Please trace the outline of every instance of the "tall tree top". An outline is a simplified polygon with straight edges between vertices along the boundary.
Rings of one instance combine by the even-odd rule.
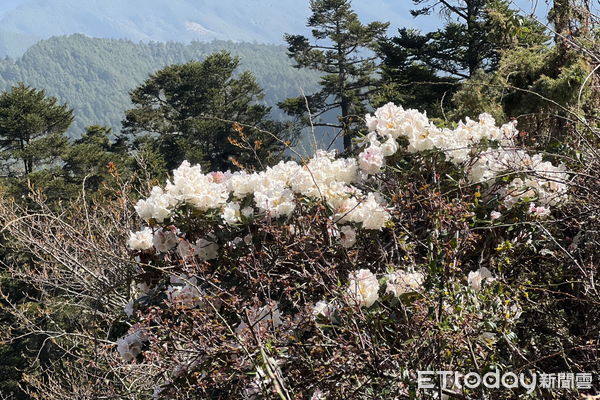
[[[312,28],[311,32],[314,39],[312,43],[306,36],[288,34],[284,36],[288,44],[289,56],[295,60],[297,68],[310,68],[324,73],[321,79],[322,90],[309,96],[289,99],[279,104],[289,114],[299,117],[305,125],[329,127],[339,129],[339,135],[343,137],[345,150],[350,148],[355,123],[366,113],[365,103],[375,86],[378,68],[377,57],[374,52],[387,30],[389,23],[373,22],[365,25],[361,23],[348,0],[311,0],[310,5],[312,13],[306,25]],[[339,110],[338,123],[327,123],[311,120],[333,110]],[[306,114],[309,107],[311,115]]]

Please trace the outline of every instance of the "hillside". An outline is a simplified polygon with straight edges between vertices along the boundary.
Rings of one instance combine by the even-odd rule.
[[[97,39],[78,34],[64,37],[55,37],[35,44],[18,60],[5,59],[0,61],[0,90],[8,89],[17,82],[22,81],[28,85],[44,89],[50,94],[69,104],[75,110],[76,118],[69,134],[77,137],[89,124],[105,124],[118,131],[125,110],[130,107],[129,92],[147,78],[149,74],[167,65],[202,58],[213,52],[224,49],[242,58],[242,70],[249,70],[256,74],[257,80],[266,93],[265,104],[272,105],[288,97],[297,96],[301,88],[308,94],[317,87],[318,75],[311,71],[294,69],[283,46],[238,43],[222,41],[182,43],[135,43],[125,40]]]

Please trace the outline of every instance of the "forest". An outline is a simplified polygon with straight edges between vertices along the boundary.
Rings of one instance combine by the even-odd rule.
[[[600,400],[600,231],[600,18],[597,6],[587,0],[550,0],[547,18],[525,12],[508,0],[411,0],[414,19],[436,14],[442,17],[438,30],[390,29],[390,20],[365,21],[348,0],[310,0],[307,35],[282,31],[286,47],[221,41],[143,44],[75,35],[40,41],[17,60],[0,61],[0,396],[2,400],[191,399],[335,399]]]
[[[129,92],[144,81],[149,74],[171,64],[184,63],[193,60],[200,60],[217,51],[225,50],[241,58],[241,70],[251,70],[265,92],[264,105],[274,106],[280,101],[298,94],[300,88],[310,92],[318,87],[319,74],[315,71],[294,69],[289,62],[284,46],[218,41],[185,44],[172,42],[162,43],[135,43],[125,40],[91,38],[80,34],[61,36],[38,42],[30,48],[17,60],[6,58],[0,61],[0,90],[8,90],[19,82],[44,90],[49,94],[68,104],[75,111],[75,119],[68,131],[69,137],[80,137],[87,126],[99,124],[111,127],[116,132],[120,131],[123,114],[131,105]],[[282,114],[274,110],[276,117],[281,118]]]

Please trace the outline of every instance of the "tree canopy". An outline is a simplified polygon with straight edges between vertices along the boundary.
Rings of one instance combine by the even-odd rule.
[[[0,157],[11,172],[21,176],[29,174],[42,164],[51,164],[57,158],[62,147],[66,146],[66,139],[63,134],[69,127],[73,119],[73,112],[68,106],[59,104],[56,98],[46,96],[45,91],[32,88],[20,83],[9,91],[0,94]],[[19,161],[19,165],[15,166],[15,161]]]
[[[169,169],[186,160],[203,164],[218,170],[230,168],[236,164],[259,163],[281,153],[285,146],[284,126],[268,119],[270,108],[258,103],[264,96],[263,90],[259,87],[253,74],[249,72],[243,72],[236,76],[240,59],[224,52],[209,55],[203,62],[195,61],[169,66],[155,73],[131,93],[131,99],[135,107],[127,111],[123,124],[126,134],[151,133],[143,137],[142,142],[153,146],[164,158]],[[260,132],[263,130],[274,130],[276,137]]]
[[[321,90],[305,97],[290,98],[280,104],[280,107],[290,114],[301,118],[305,125],[320,126],[329,126],[340,129],[345,149],[350,149],[354,126],[360,121],[360,116],[366,112],[366,102],[375,86],[378,66],[377,57],[373,54],[378,42],[384,35],[390,23],[372,22],[366,25],[361,23],[356,13],[352,10],[350,0],[311,0],[310,5],[312,13],[306,24],[312,29],[313,42],[303,35],[285,34],[288,45],[289,56],[297,62],[296,67],[313,69],[322,73]],[[337,124],[325,123],[317,121],[310,123],[309,118],[317,118],[333,110],[339,113]]]

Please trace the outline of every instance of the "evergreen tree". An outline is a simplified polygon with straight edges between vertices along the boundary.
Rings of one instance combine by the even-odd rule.
[[[108,181],[116,174],[125,175],[131,171],[132,159],[128,152],[129,151],[125,137],[117,137],[116,140],[111,140],[111,128],[95,125],[87,128],[81,138],[76,140],[66,149],[61,158],[64,163],[63,168],[66,183],[71,185],[77,190],[81,190],[81,186],[85,180],[85,188],[94,192],[100,189],[102,183]]]
[[[438,71],[460,79],[472,77],[478,69],[482,69],[487,72],[493,71],[497,66],[501,50],[523,43],[541,43],[546,39],[541,26],[530,19],[522,17],[515,11],[509,8],[509,2],[504,0],[443,0],[439,1],[425,0],[412,0],[415,4],[423,7],[412,11],[413,16],[425,15],[437,10],[448,17],[447,23],[443,28],[423,35],[414,30],[401,29],[398,36],[392,42],[403,48],[418,61]]]
[[[443,113],[442,99],[446,98],[450,99],[455,91],[458,79],[447,75],[442,75],[434,68],[418,60],[408,46],[400,45],[398,38],[381,40],[379,53],[382,59],[381,89],[373,100],[374,106],[378,107],[390,101],[407,107],[422,110],[426,110],[429,117],[441,117]],[[409,31],[402,29],[399,34],[407,35]]]
[[[389,24],[378,22],[363,25],[354,11],[349,0],[312,0],[310,6],[312,13],[308,20],[307,26],[312,28],[313,44],[306,36],[286,34],[285,39],[288,44],[289,56],[295,60],[298,68],[309,68],[322,72],[321,90],[309,96],[288,99],[279,106],[290,114],[299,117],[307,126],[309,117],[316,118],[332,110],[339,110],[338,124],[333,124],[315,121],[312,126],[328,126],[338,128],[343,137],[345,149],[350,149],[353,126],[366,112],[366,101],[376,83],[378,66],[376,62],[377,57],[371,53],[376,49],[377,43],[384,35]],[[311,116],[307,115],[310,109]]]
[[[585,3],[574,0],[555,1],[549,15],[549,19],[554,26],[554,43],[547,41],[540,43],[531,42],[530,46],[518,46],[502,51],[497,70],[492,73],[478,73],[464,83],[464,87],[455,94],[453,101],[455,105],[454,118],[477,114],[481,112],[492,112],[498,119],[518,118],[519,129],[533,134],[526,137],[546,147],[547,151],[555,151],[564,147],[568,141],[581,136],[577,133],[574,115],[578,115],[591,124],[598,120],[598,95],[593,86],[593,81],[599,78],[593,72],[594,57],[591,43],[597,43],[597,34],[591,28],[587,18],[590,14]]]
[[[194,61],[183,64],[169,66],[155,73],[130,94],[135,107],[127,112],[123,124],[125,132],[134,134],[149,133],[140,137],[138,142],[155,149],[165,160],[167,169],[175,168],[184,160],[203,164],[213,170],[224,170],[234,165],[259,163],[263,160],[279,155],[284,149],[284,137],[278,138],[263,134],[261,130],[283,134],[283,126],[267,119],[271,108],[257,103],[263,98],[263,92],[250,72],[236,73],[240,60],[224,51],[209,56],[202,62]]]
[[[58,100],[53,97],[47,97],[44,91],[29,87],[21,83],[0,95],[0,157],[4,162],[4,167],[17,171],[17,176],[23,176],[31,173],[37,168],[43,165],[51,165],[56,162],[62,150],[68,144],[64,133],[69,127],[73,119],[73,113],[67,106],[58,104]]]
[[[545,42],[547,38],[541,25],[532,19],[519,15],[516,11],[509,8],[507,0],[444,0],[437,2],[429,0],[412,0],[422,8],[411,11],[414,16],[426,15],[438,11],[447,16],[447,22],[443,28],[425,34],[413,29],[400,29],[397,36],[382,41],[379,54],[384,61],[383,76],[383,86],[388,89],[383,92],[389,99],[414,108],[420,108],[428,110],[432,116],[441,116],[443,110],[442,99],[450,100],[460,87],[459,82],[486,73],[490,73],[497,70],[503,52],[513,48],[537,46]]]

